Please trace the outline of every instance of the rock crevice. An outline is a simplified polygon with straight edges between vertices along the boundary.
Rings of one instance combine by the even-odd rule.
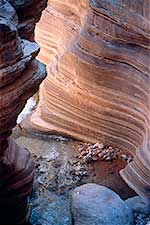
[[[16,122],[18,115],[24,107],[28,98],[34,94],[38,89],[39,85],[46,76],[46,70],[44,65],[37,60],[35,58],[39,51],[39,47],[34,40],[34,31],[35,25],[38,21],[41,15],[42,10],[46,7],[46,1],[42,0],[25,1],[1,0],[0,3],[0,224],[25,224],[28,220],[28,197],[32,189],[34,174],[34,167],[31,155],[26,148],[22,148],[15,143],[13,139],[9,137],[11,134],[12,128],[16,126]]]

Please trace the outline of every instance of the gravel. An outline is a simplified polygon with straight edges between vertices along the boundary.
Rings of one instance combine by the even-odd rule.
[[[135,225],[150,225],[150,215],[147,215],[143,213],[139,213],[135,211],[134,214]]]
[[[105,145],[102,143],[97,143],[93,144],[89,143],[84,143],[86,144],[79,145],[78,148],[79,153],[80,153],[78,157],[79,159],[83,159],[83,161],[87,163],[91,163],[91,162],[99,160],[102,161],[110,161],[115,160],[119,158],[120,158],[123,160],[127,161],[127,163],[131,162],[133,159],[132,155],[128,154],[124,154],[119,148],[115,148],[111,146]]]
[[[41,190],[48,189],[48,190],[57,192],[62,193],[72,189],[73,188],[83,183],[83,179],[87,177],[88,173],[85,167],[78,161],[69,161],[71,160],[66,161],[66,162],[55,159],[51,159],[48,155],[44,156],[41,156],[33,154],[33,159],[35,164],[36,172],[36,180],[39,185]]]

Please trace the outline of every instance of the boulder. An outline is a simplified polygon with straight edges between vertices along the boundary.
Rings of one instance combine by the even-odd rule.
[[[109,189],[109,188],[92,183],[89,183],[76,188],[72,193],[72,198],[71,207],[73,219],[75,225],[132,225],[133,223],[132,211],[127,205],[116,193]]]

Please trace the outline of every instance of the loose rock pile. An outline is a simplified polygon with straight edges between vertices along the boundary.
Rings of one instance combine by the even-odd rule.
[[[84,177],[88,177],[88,173],[85,168],[79,161],[71,161],[69,160],[65,162],[63,160],[61,161],[56,158],[54,159],[50,159],[48,155],[47,156],[43,156],[35,155],[34,153],[33,157],[35,165],[36,171],[36,180],[37,182],[40,186],[40,190],[43,191],[47,189],[51,191],[53,191],[61,193],[65,192],[71,189],[77,185],[81,185],[83,182]]]
[[[78,147],[78,152],[79,150],[80,154],[78,157],[79,159],[83,159],[85,163],[90,163],[94,161],[100,160],[101,161],[110,161],[115,160],[119,158],[123,158],[122,159],[127,161],[128,163],[132,161],[133,159],[133,157],[131,155],[123,154],[121,150],[119,148],[115,148],[111,146],[105,145],[102,143],[96,143],[94,144],[87,143],[83,144]]]

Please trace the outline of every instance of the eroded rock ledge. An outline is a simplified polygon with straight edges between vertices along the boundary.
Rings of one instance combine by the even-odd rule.
[[[31,155],[27,149],[21,147],[15,143],[13,139],[9,137],[11,134],[12,128],[15,127],[17,117],[24,107],[28,98],[34,94],[38,89],[39,85],[46,76],[46,70],[44,65],[35,58],[39,51],[39,46],[34,40],[34,31],[35,25],[38,21],[41,15],[42,10],[46,7],[46,1],[36,0],[31,1],[9,0],[10,1],[1,0],[0,3],[0,224],[23,224],[28,221],[28,197],[32,189],[34,173],[34,167]]]

